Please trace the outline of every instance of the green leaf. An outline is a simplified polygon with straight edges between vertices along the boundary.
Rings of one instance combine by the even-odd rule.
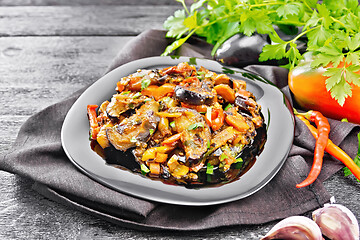
[[[256,24],[252,18],[248,18],[242,21],[241,22],[239,29],[241,32],[248,36],[250,36],[255,32],[256,28]]]
[[[169,16],[166,21],[165,21],[163,26],[164,28],[169,30],[166,35],[167,37],[171,37],[178,38],[180,37],[188,31],[188,29],[184,24],[184,20],[186,19],[186,15],[184,9],[175,11],[174,15],[173,16]]]
[[[359,167],[360,167],[360,131],[357,136],[358,138],[358,150],[357,154],[354,159],[353,158],[355,164]],[[344,175],[347,176],[348,176],[352,174],[352,173],[346,166],[344,169],[343,167]],[[357,180],[359,183],[360,181],[359,179],[358,179]]]
[[[308,40],[308,46],[312,47],[316,50],[318,47],[323,46],[327,39],[331,37],[332,35],[332,33],[328,30],[323,27],[323,26],[319,26],[321,27],[316,28],[307,34]]]
[[[286,55],[286,48],[287,44],[285,43],[280,44],[279,42],[279,44],[269,45],[265,45],[263,48],[259,58],[259,61],[266,61],[270,59],[276,59],[278,60],[284,58]]]
[[[257,11],[253,17],[252,18],[255,23],[257,33],[262,34],[267,34],[273,31],[274,31],[274,29],[272,25],[272,22],[269,17],[265,11]]]
[[[347,37],[345,40],[345,41],[347,44],[347,46],[350,51],[354,51],[358,48],[360,47],[360,33],[358,33],[352,37]]]
[[[305,4],[311,8],[315,8],[318,1],[319,0],[304,0]]]
[[[328,9],[325,4],[317,4],[317,9],[319,13],[319,15],[322,19],[322,24],[325,28],[329,28],[330,26],[333,22],[332,18],[331,20],[329,9]]]
[[[313,12],[310,19],[307,21],[304,27],[304,31],[305,30],[311,27],[315,27],[318,23],[320,20],[320,18],[317,12],[318,11],[313,11]]]
[[[343,75],[343,71],[342,68],[338,68],[334,67],[335,68],[329,68],[322,74],[325,76],[329,77],[326,81],[326,87],[327,91],[331,91],[331,90],[335,85],[339,84],[340,81]]]
[[[277,8],[276,12],[280,18],[281,17],[287,18],[288,15],[295,15],[299,14],[300,10],[299,6],[293,3],[287,3],[289,4],[284,4]]]
[[[339,104],[342,107],[345,102],[346,98],[350,96],[351,98],[352,93],[350,84],[345,80],[344,75],[341,75],[340,81],[331,88],[330,91],[331,97],[335,99]]]
[[[353,65],[357,65],[360,64],[360,52],[358,51],[356,52],[352,52],[348,53],[348,54],[346,58],[346,63],[349,63],[347,64],[352,63]]]
[[[291,63],[291,66],[294,67],[302,56],[301,55],[298,49],[297,50],[297,45],[295,43],[291,42],[290,45],[290,47],[288,51],[286,52],[285,57],[288,58]]]
[[[186,37],[179,39],[175,41],[165,49],[165,51],[160,55],[162,56],[166,56],[168,55],[181,46],[188,38]]]
[[[353,83],[355,85],[360,87],[360,74],[356,73],[352,71],[351,72],[348,68],[346,69],[345,70],[345,74],[346,78],[345,76],[347,82],[349,83]]]
[[[190,57],[188,62],[190,66],[191,65],[197,65],[196,59],[198,58],[194,57]]]
[[[311,62],[311,66],[312,68],[316,68],[322,66],[326,66],[332,61],[332,57],[329,55],[322,53],[318,53],[320,54],[315,55],[313,61]]]
[[[346,2],[346,8],[350,10],[354,13],[358,7],[359,5],[359,4],[358,0],[349,0],[347,1]]]
[[[328,44],[330,45],[325,45],[319,48],[318,51],[319,51],[325,54],[333,56],[337,56],[342,54],[341,48],[340,50],[335,44]]]
[[[202,0],[195,2],[191,5],[190,9],[190,13],[193,13],[194,12],[203,6],[203,4],[208,0]]]
[[[192,14],[194,15],[188,16],[188,17],[184,19],[183,23],[186,28],[188,29],[192,29],[197,27],[197,13],[196,11]]]

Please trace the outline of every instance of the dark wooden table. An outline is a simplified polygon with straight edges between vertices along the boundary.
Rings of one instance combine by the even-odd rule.
[[[144,30],[152,28],[161,29],[163,21],[177,9],[181,8],[180,4],[174,0],[64,0],[60,1],[48,0],[0,0],[0,101],[1,105],[0,112],[0,155],[5,155],[15,140],[18,130],[27,118],[36,112],[62,99],[77,90],[101,77],[107,67],[118,51],[122,49],[125,43]],[[41,196],[31,189],[32,182],[28,180],[0,170],[0,239],[173,239],[259,239],[276,223],[271,223],[261,226],[244,226],[187,233],[169,232],[141,232],[123,228],[53,202]],[[360,184],[338,173],[325,182],[326,188],[335,196],[337,201],[347,206],[360,218]]]

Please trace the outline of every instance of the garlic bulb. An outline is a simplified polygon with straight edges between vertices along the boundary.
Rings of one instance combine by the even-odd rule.
[[[353,213],[347,208],[342,205],[338,204],[325,204],[325,207],[315,210],[312,214],[313,220],[317,223],[321,230],[323,235],[333,240],[342,240],[340,239],[349,240],[359,240],[359,225],[357,220]]]
[[[302,216],[292,216],[287,218],[286,218],[281,221],[274,226],[261,240],[277,239],[306,240],[321,240],[323,239],[321,231],[317,224],[309,218]]]

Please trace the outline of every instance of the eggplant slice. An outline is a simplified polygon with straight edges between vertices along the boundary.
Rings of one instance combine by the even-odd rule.
[[[118,150],[123,151],[141,144],[146,142],[150,137],[150,132],[155,131],[160,120],[160,119],[156,114],[158,111],[159,105],[156,101],[151,100],[142,105],[138,111],[134,114],[128,118],[125,118],[120,124],[110,127],[106,129],[106,133],[110,143]]]
[[[188,87],[177,85],[175,88],[175,95],[176,97],[180,102],[184,102],[188,104],[197,105],[203,105],[203,104],[207,105],[211,105],[213,102],[215,98],[215,96],[210,92],[205,91],[201,88],[192,87]]]

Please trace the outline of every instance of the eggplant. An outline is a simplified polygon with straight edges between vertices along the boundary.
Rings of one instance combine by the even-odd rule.
[[[261,52],[263,47],[268,44],[266,36],[257,34],[251,36],[247,36],[242,34],[236,34],[224,42],[217,50],[215,54],[215,60],[219,62],[229,66],[244,67],[248,65],[258,63],[259,56]]]
[[[139,108],[137,112],[128,118],[124,119],[121,123],[114,126],[106,128],[106,134],[109,141],[117,150],[125,151],[128,149],[136,146],[142,142],[145,143],[149,139],[151,131],[155,131],[160,120],[160,118],[155,114],[158,112],[159,104],[153,100],[147,102]]]
[[[204,91],[202,88],[188,87],[177,85],[175,88],[175,95],[178,100],[185,103],[193,105],[203,105],[203,104],[207,105],[211,105],[216,97],[210,92]]]
[[[107,115],[111,118],[119,118],[120,115],[125,112],[131,109],[133,109],[137,107],[142,104],[147,97],[140,95],[136,95],[136,93],[131,93],[125,94],[121,93],[119,94],[115,94],[111,99],[110,103],[107,105],[106,110]]]
[[[133,153],[130,149],[126,151],[118,151],[114,146],[110,146],[104,149],[105,158],[105,161],[109,164],[113,164],[118,165],[122,167],[124,167],[132,171],[139,172],[140,170],[140,164],[137,162],[135,157]]]
[[[203,156],[208,150],[207,144],[211,141],[211,132],[210,128],[205,121],[202,115],[196,111],[191,109],[178,107],[168,109],[169,112],[179,112],[184,113],[179,117],[174,119],[175,124],[174,131],[182,133],[181,140],[186,157],[186,166],[192,166],[197,165],[202,160]]]

